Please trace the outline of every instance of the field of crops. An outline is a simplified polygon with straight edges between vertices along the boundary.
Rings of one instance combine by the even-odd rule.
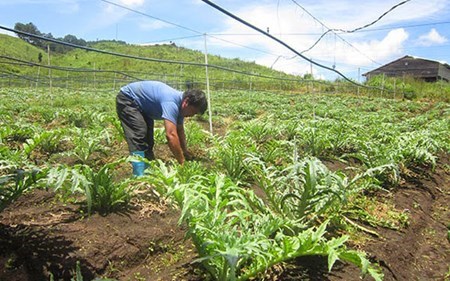
[[[444,102],[416,102],[342,95],[302,94],[259,92],[212,92],[213,135],[209,131],[208,116],[191,118],[186,125],[188,145],[196,160],[177,165],[166,144],[161,122],[155,132],[157,161],[151,161],[145,177],[131,177],[131,161],[115,111],[115,93],[76,92],[54,89],[50,91],[2,88],[0,96],[0,280],[91,280],[95,278],[111,280],[360,280],[361,275],[370,280],[443,280],[450,277],[450,215],[449,211],[450,193],[450,105]]]

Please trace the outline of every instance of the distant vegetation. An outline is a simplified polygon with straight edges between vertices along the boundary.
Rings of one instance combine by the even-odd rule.
[[[179,72],[180,68],[184,68],[176,64],[152,65],[144,61],[134,61],[131,64],[131,59],[127,59],[95,53],[48,41],[17,33],[19,38],[32,45],[47,52],[47,45],[55,58],[51,60],[55,64],[63,66],[93,68],[95,63],[96,69],[112,69],[124,71],[141,71],[148,72],[151,70],[167,73],[173,73],[174,67]],[[181,61],[204,64],[204,53],[177,46],[174,44],[167,44],[148,46],[130,45],[123,41],[111,40],[89,41],[77,37],[73,35],[66,35],[62,38],[54,38],[51,33],[43,33],[32,23],[25,24],[16,22],[15,27],[16,30],[55,40],[84,47],[91,47],[100,50],[147,58],[154,58],[166,60]],[[279,72],[256,64],[255,62],[245,62],[238,59],[226,59],[219,56],[210,55],[209,64],[236,69],[240,71],[245,71],[252,72],[263,75],[273,75],[280,76]],[[184,71],[196,74],[198,66],[186,66]],[[285,77],[298,78],[297,76],[284,74]],[[205,68],[201,67],[200,71],[203,74]],[[42,60],[38,58],[39,63]]]
[[[31,34],[40,36],[51,39],[56,39],[64,42],[78,45],[82,46],[86,46],[87,42],[83,39],[79,39],[73,35],[67,35],[62,38],[54,38],[51,33],[43,33],[37,28],[38,27],[31,22],[26,24],[22,23],[16,23],[14,27],[15,30],[25,32]],[[64,53],[69,51],[73,48],[70,47],[46,41],[42,39],[37,38],[19,33],[17,33],[17,36],[28,43],[38,48],[45,49],[49,47],[51,51],[59,53]]]
[[[39,79],[40,84],[50,84],[46,80],[51,75],[54,86],[63,79],[71,79],[70,83],[75,89],[86,88],[80,84],[91,82],[90,88],[113,88],[113,84],[123,84],[133,80],[161,80],[177,87],[191,85],[205,88],[205,78],[204,55],[201,51],[189,49],[172,44],[166,44],[147,46],[134,45],[121,41],[109,40],[93,41],[89,42],[71,35],[67,35],[63,38],[55,38],[50,34],[42,33],[33,23],[25,24],[17,23],[16,29],[25,32],[60,41],[107,52],[131,56],[130,58],[95,52],[63,45],[30,36],[19,35],[20,39],[1,34],[0,50],[2,55],[6,56],[3,61],[6,66],[5,70],[32,80]],[[270,89],[289,90],[295,87],[299,88],[298,84],[303,82],[303,77],[286,74],[252,62],[246,62],[236,58],[231,59],[209,54],[208,61],[210,67],[209,74],[212,87],[228,88],[251,89],[257,88],[257,83],[259,89]],[[28,62],[46,67],[62,67],[59,69],[45,70],[29,64]],[[23,62],[11,61],[10,57]],[[274,77],[276,81],[266,77]],[[65,82],[59,85],[66,85]],[[138,57],[143,59],[131,58]],[[181,64],[177,62],[186,62]],[[247,75],[241,73],[253,74]]]
[[[8,77],[7,86],[19,86],[62,87],[74,89],[110,89],[114,90],[120,85],[137,80],[160,80],[180,89],[192,86],[205,88],[204,53],[172,44],[166,44],[147,46],[133,45],[122,41],[110,40],[88,41],[69,34],[61,38],[54,38],[51,33],[43,33],[31,22],[27,24],[16,23],[15,29],[27,33],[83,47],[87,47],[105,52],[124,54],[130,58],[85,50],[29,36],[18,34],[20,39],[0,34],[0,51],[3,77]],[[355,86],[340,78],[333,82],[314,79],[311,74],[300,76],[291,75],[251,62],[243,61],[237,58],[230,59],[215,55],[208,55],[210,85],[213,90],[231,89],[342,93],[382,97],[409,99],[426,99],[450,101],[450,84],[446,82],[427,83],[410,79],[401,79],[376,77],[365,83],[371,89]]]
[[[63,42],[79,46],[89,46],[95,43],[98,43],[98,41],[87,41],[81,38],[78,38],[74,35],[68,34],[61,38],[56,38],[50,33],[43,33],[39,30],[37,26],[30,22],[26,24],[17,22],[14,27],[15,30],[20,31],[50,39],[54,39]],[[17,33],[17,36],[28,43],[38,48],[45,49],[46,51],[48,47],[52,52],[60,53],[62,54],[75,49],[69,46],[56,43],[48,41],[34,37]],[[121,44],[126,44],[126,42],[122,41],[113,40],[111,41]]]

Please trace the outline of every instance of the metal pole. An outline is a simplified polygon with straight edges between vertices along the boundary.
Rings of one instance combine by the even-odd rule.
[[[212,121],[212,113],[211,106],[210,91],[209,84],[208,65],[208,59],[207,44],[207,40],[206,33],[204,34],[205,52],[205,67],[206,79],[207,93],[208,105],[209,117],[210,129],[210,133],[213,134]]]

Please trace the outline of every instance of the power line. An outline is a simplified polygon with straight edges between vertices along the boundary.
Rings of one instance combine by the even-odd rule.
[[[355,33],[372,32],[385,30],[389,30],[399,28],[411,28],[429,26],[445,25],[450,24],[450,21],[442,21],[440,22],[433,22],[420,24],[402,25],[397,25],[385,27],[375,28],[368,28],[363,30],[359,30],[352,33]],[[257,33],[209,33],[209,35],[216,36],[262,36],[261,34]],[[279,35],[286,36],[304,36],[321,35],[324,33],[312,32],[297,33],[295,32],[290,32],[286,33],[279,33]],[[338,34],[342,34],[340,33],[337,31]]]
[[[336,30],[328,27],[323,23],[316,17],[313,15],[305,8],[296,1],[294,0],[290,0],[294,3],[309,15],[320,24],[328,30],[325,32],[317,39],[313,45],[312,45],[307,49],[301,52],[303,53],[307,52],[314,48],[322,39],[325,35],[331,32],[341,39],[344,42],[371,61],[376,64],[381,65],[383,65],[380,63],[375,61],[367,55],[363,53],[357,48],[340,36],[335,32]],[[380,16],[380,18],[378,20],[382,18]],[[411,0],[406,0],[409,1]]]
[[[334,31],[339,31],[347,33],[352,33],[356,31],[361,30],[375,24],[376,23],[382,19],[382,18],[395,9],[400,6],[412,0],[405,0],[393,6],[388,10],[381,15],[375,20],[372,22],[365,25],[361,27],[356,28],[352,30],[334,29]],[[291,0],[293,1],[295,0]]]
[[[197,33],[198,35],[191,37],[203,36],[205,33],[182,25],[165,20],[148,14],[116,3],[106,0],[99,0],[101,1],[130,11],[144,16],[147,17],[160,21],[191,32]],[[235,43],[235,42],[230,41],[210,35],[206,34],[207,36],[230,44],[249,49],[263,53],[269,54],[271,55],[275,55],[275,54],[267,52],[263,50],[258,49]],[[166,39],[170,41],[175,40],[176,39]],[[185,38],[181,38],[181,39],[190,38],[188,37],[183,37]]]
[[[299,52],[281,40],[270,34],[251,24],[239,17],[226,10],[223,8],[208,0],[203,0],[201,1],[209,5],[230,17],[234,19],[266,36],[274,40],[287,48],[305,60],[319,67],[332,71],[336,73],[343,78],[353,84],[360,86],[364,86],[352,80],[337,70],[321,64],[304,56],[304,55]]]
[[[275,61],[270,68],[272,68],[275,62],[282,58],[288,60],[292,60],[297,56],[288,57],[284,55],[281,55],[270,52],[256,48],[247,46],[217,37],[212,34],[203,33],[201,32],[185,26],[165,20],[148,14],[113,2],[106,0],[99,0],[101,1],[127,10],[162,22],[199,34],[199,35],[190,36],[186,37],[172,39],[160,40],[155,42],[170,41],[201,36],[205,35],[211,38],[234,45],[240,47],[259,52],[265,54],[271,55],[276,57]],[[366,57],[374,63],[380,65],[381,64],[368,57],[351,44],[344,39],[340,37],[342,40]],[[302,7],[304,10],[314,18],[316,18],[312,15]]]
[[[356,28],[352,30],[334,29],[332,29],[328,27],[317,18],[313,15],[295,0],[290,0],[303,10],[315,20],[320,24],[328,30],[322,34],[316,41],[314,44],[307,49],[301,52],[303,53],[308,51],[315,47],[322,39],[324,36],[330,32],[334,33],[336,35],[342,40],[348,44],[357,51],[365,56],[373,62],[377,64],[381,65],[381,63],[379,63],[370,58],[358,49],[338,35],[336,32],[351,33],[361,30],[375,24],[375,23],[379,21],[385,16],[392,11],[398,7],[412,0],[406,0],[399,3],[390,8],[389,10],[385,12],[375,20],[372,22],[361,27]]]
[[[392,26],[381,28],[370,28],[363,30],[358,30],[353,33],[367,32],[380,31],[385,30],[389,30],[399,28],[410,28],[428,26],[432,26],[441,25],[450,24],[450,21],[444,21],[440,22],[418,24],[404,25]]]
[[[188,27],[183,26],[179,24],[174,23],[160,18],[144,13],[139,11],[110,1],[104,0],[100,0],[100,1],[119,7],[123,9],[125,9],[144,16],[155,19],[162,22],[184,29],[188,31],[193,32],[198,34],[202,34],[203,33]]]
[[[203,37],[203,33],[202,35],[198,35],[188,36],[174,38],[164,39],[148,42],[140,44],[137,45],[140,45],[153,44],[157,43],[166,42],[171,42],[179,40],[195,38],[199,37]]]
[[[139,11],[119,4],[106,0],[99,0],[101,1],[127,10],[150,18],[155,19],[173,26],[181,28],[198,34],[194,36],[174,39],[171,39],[161,40],[157,42],[166,41],[170,41],[189,38],[200,36],[204,36],[205,35],[209,37],[229,44],[244,48],[262,53],[271,55],[273,56],[287,58],[284,56],[280,55],[269,52],[259,49],[247,46],[230,41],[222,38],[216,37],[214,35],[203,32],[201,32],[185,26],[168,21]]]

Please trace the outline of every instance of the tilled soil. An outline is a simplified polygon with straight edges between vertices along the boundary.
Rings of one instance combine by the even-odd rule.
[[[0,214],[0,281],[15,281],[50,280],[50,274],[57,280],[72,280],[78,261],[85,281],[99,277],[108,277],[122,280],[208,280],[194,261],[197,257],[192,243],[185,239],[185,229],[177,224],[180,213],[155,199],[133,201],[133,208],[121,213],[115,213],[104,216],[96,214],[89,216],[83,215],[78,204],[62,203],[52,191],[36,190],[22,196]],[[409,226],[399,231],[382,228],[374,229],[381,237],[370,237],[362,247],[374,261],[379,262],[383,268],[386,280],[444,280],[449,273],[450,259],[450,242],[448,238],[450,187],[449,156],[441,157],[434,172],[417,169],[389,195],[398,210],[408,211],[410,217]],[[337,263],[332,272],[328,272],[326,259],[317,257],[307,257],[274,267],[264,280],[361,280],[359,269],[352,265]]]

